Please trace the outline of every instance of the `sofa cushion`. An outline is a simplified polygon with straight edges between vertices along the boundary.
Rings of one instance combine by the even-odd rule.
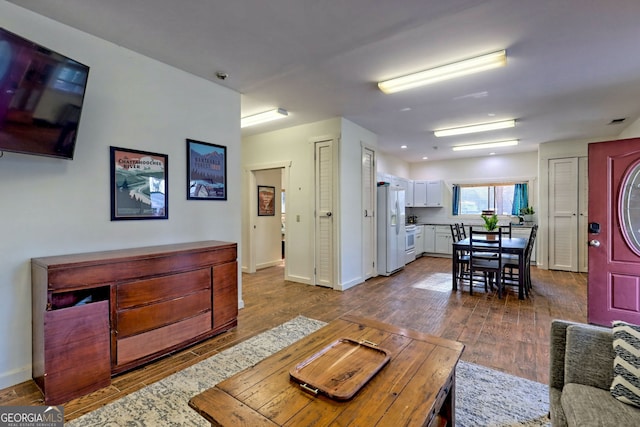
[[[613,398],[609,391],[594,387],[573,383],[569,383],[564,386],[561,398],[561,402],[567,422],[569,426],[591,427],[612,426],[635,426],[640,425],[640,408],[625,404]]]
[[[613,324],[613,346],[615,351],[614,366],[614,376],[610,390],[612,395],[621,402],[633,405],[640,407],[640,326],[632,325],[628,323],[616,320]]]
[[[613,377],[613,361],[615,354],[612,343],[613,339],[611,329],[605,330],[586,325],[572,325],[567,328],[566,335],[566,343],[564,367],[564,383],[577,383],[597,387],[609,392]]]

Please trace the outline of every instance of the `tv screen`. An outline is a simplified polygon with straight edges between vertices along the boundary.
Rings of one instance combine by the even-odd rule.
[[[89,67],[10,32],[0,27],[0,151],[4,151],[72,159],[74,154],[76,138],[83,102]]]

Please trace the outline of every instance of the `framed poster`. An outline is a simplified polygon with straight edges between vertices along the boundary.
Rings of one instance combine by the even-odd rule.
[[[275,216],[275,187],[271,186],[264,186],[258,185],[258,216]]]
[[[111,220],[168,219],[168,155],[115,147],[111,146],[110,151],[110,170]]]
[[[187,139],[187,199],[192,200],[227,200],[226,169],[226,147],[194,140]]]

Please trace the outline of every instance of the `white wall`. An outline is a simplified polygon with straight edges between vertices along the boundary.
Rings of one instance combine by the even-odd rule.
[[[0,26],[91,66],[84,109],[78,135],[75,159],[71,161],[7,153],[0,160],[0,219],[4,225],[0,246],[0,389],[31,378],[31,293],[30,258],[43,256],[203,240],[240,241],[241,178],[240,167],[240,97],[237,93],[96,38],[2,1],[0,5]],[[109,149],[110,145],[168,154],[168,220],[138,221],[110,221],[109,171]],[[186,201],[186,137],[227,146],[228,201]]]
[[[452,185],[481,182],[529,181],[530,185],[529,192],[529,204],[536,206],[538,190],[537,180],[538,172],[538,155],[536,151],[517,154],[469,158],[450,160],[417,162],[411,164],[410,179],[417,180],[436,180],[441,179],[445,181],[444,202],[444,208],[411,208],[411,214],[418,215],[419,222],[439,224],[449,224],[453,222],[463,222],[467,224],[481,224],[481,219],[476,215],[466,215],[452,216],[451,202],[452,196]],[[509,218],[502,218],[500,223],[508,223]]]
[[[377,146],[377,135],[343,118],[340,145],[340,201],[339,214],[340,268],[339,289],[344,290],[364,281],[363,250],[363,218],[362,177],[362,146],[368,147],[375,150]]]
[[[640,118],[630,125],[619,135],[619,139],[633,138],[640,137]]]
[[[288,164],[288,182],[284,184],[287,190],[287,221],[286,225],[287,243],[286,265],[285,272],[287,280],[310,284],[313,278],[314,230],[314,141],[328,140],[332,139],[338,141],[341,119],[336,118],[242,138],[243,193],[242,212],[242,243],[248,245],[249,235],[252,231],[250,214],[254,191],[250,187],[250,170],[272,168],[274,164]],[[242,261],[243,270],[248,268],[248,254],[244,254]]]
[[[364,274],[362,263],[362,214],[361,149],[363,145],[375,149],[377,145],[377,136],[345,119],[336,118],[323,121],[243,138],[242,162],[245,170],[244,187],[251,191],[250,171],[278,164],[289,164],[289,183],[285,183],[287,190],[287,205],[285,279],[305,283],[312,283],[314,263],[314,142],[333,139],[339,152],[336,168],[338,197],[334,209],[334,221],[337,221],[336,253],[338,278],[334,287],[341,291],[362,282]],[[250,216],[252,199],[249,191],[245,191],[243,209],[243,243],[248,247],[249,233],[254,233]],[[243,259],[243,269],[248,270],[248,250]]]
[[[379,172],[384,173],[403,178],[410,179],[411,167],[409,163],[389,154],[381,152],[376,152],[376,171]]]

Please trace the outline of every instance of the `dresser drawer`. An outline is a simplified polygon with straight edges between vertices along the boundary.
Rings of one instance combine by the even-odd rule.
[[[197,337],[210,331],[212,319],[210,311],[197,316],[144,333],[117,340],[117,349],[116,364],[121,365],[154,355],[166,352],[167,349],[176,347],[184,342],[193,341]]]
[[[211,311],[211,294],[209,290],[205,290],[182,297],[149,305],[142,306],[127,310],[117,312],[116,319],[117,335],[119,339],[144,332],[171,324],[207,311]]]
[[[162,301],[170,300],[211,288],[211,268],[204,268],[197,270],[183,273],[151,278],[143,280],[119,284],[117,287],[117,310],[129,309],[137,306],[153,304]]]

